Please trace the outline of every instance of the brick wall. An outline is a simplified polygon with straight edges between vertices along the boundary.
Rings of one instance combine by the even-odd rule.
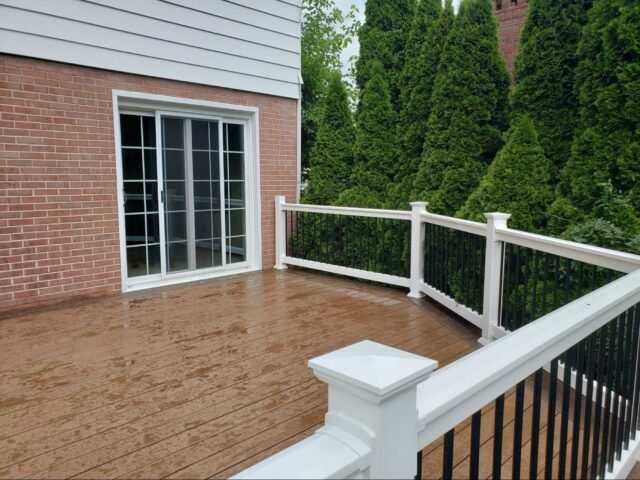
[[[260,108],[260,148],[263,267],[270,268],[274,262],[274,196],[284,194],[290,202],[295,200],[296,176],[296,100],[144,77],[0,54],[0,313],[68,299],[117,293],[121,288],[115,148],[112,108],[112,89],[142,92],[252,106]]]
[[[513,0],[493,0],[495,14],[499,24],[499,28],[498,33],[501,52],[506,64],[508,71],[513,72],[516,58],[519,47],[520,32],[527,17],[528,4],[528,0],[518,0],[514,2]],[[497,9],[497,4],[501,4],[501,9]]]

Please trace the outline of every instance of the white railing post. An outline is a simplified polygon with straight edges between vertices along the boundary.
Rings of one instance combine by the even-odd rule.
[[[408,479],[416,475],[417,435],[417,385],[426,379],[438,365],[436,361],[370,341],[363,341],[358,343],[310,360],[309,364],[318,378],[326,382],[329,387],[329,407],[324,428],[331,428],[342,433],[342,437],[355,437],[371,447],[371,454],[368,472],[364,472],[365,478]]]
[[[282,261],[283,257],[286,256],[286,212],[282,206],[286,203],[285,196],[280,195],[275,197],[275,263],[274,268],[280,270],[288,268]]]
[[[511,215],[503,213],[486,213],[487,225],[485,266],[484,281],[483,304],[483,317],[482,336],[479,342],[485,344],[492,340],[492,326],[497,326],[499,318],[500,300],[502,260],[503,242],[497,239],[496,232],[496,228],[507,228],[507,221]]]
[[[424,278],[424,253],[425,227],[422,221],[422,214],[426,212],[427,202],[410,202],[412,208],[411,212],[410,267],[410,291],[408,296],[412,298],[420,298],[424,296],[420,289],[420,284]]]

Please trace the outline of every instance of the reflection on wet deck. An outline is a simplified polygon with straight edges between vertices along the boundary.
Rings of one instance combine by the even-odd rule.
[[[0,319],[0,477],[160,478],[166,476],[184,478],[226,477],[311,434],[321,424],[326,408],[326,388],[305,365],[310,358],[366,338],[434,358],[443,365],[476,348],[477,333],[426,301],[414,303],[401,291],[291,269],[283,272],[269,271],[131,294]]]

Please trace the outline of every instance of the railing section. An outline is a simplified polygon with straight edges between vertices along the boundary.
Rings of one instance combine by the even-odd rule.
[[[636,440],[639,423],[640,378],[639,357],[640,304],[625,308],[630,303],[640,301],[640,271],[630,279],[623,279],[583,297],[579,300],[505,337],[501,346],[499,341],[486,348],[485,357],[493,351],[495,361],[511,347],[521,350],[516,361],[509,363],[509,356],[503,356],[505,363],[504,373],[493,372],[495,383],[480,393],[476,388],[475,396],[487,396],[495,398],[484,404],[461,422],[450,412],[456,410],[455,391],[450,391],[452,407],[448,413],[456,427],[447,430],[441,439],[429,443],[421,457],[432,464],[441,463],[440,473],[444,479],[459,478],[603,478],[620,473],[619,467],[625,453]],[[440,381],[457,375],[466,366],[481,363],[480,355],[473,354],[457,362],[457,367],[443,369],[420,386],[426,404],[430,403],[429,392],[441,385]],[[537,341],[537,349],[528,349],[533,344],[526,338],[535,338],[542,327],[559,332],[548,344],[553,348],[541,349],[545,342]],[[612,312],[613,316],[602,313],[590,314],[591,306]],[[563,332],[553,326],[562,321],[572,325]],[[632,287],[619,295],[615,294],[616,285],[625,288],[630,282]],[[426,420],[423,432],[432,437],[434,432]],[[528,362],[523,359],[529,353],[537,353]],[[481,383],[467,385],[469,393]],[[509,377],[500,388],[496,383]],[[575,321],[570,315],[578,315],[581,321]],[[527,368],[518,371],[524,363],[528,363]],[[428,418],[433,410],[422,415]]]
[[[504,249],[503,278],[501,292],[501,302],[500,323],[506,330],[513,331],[550,312],[622,276],[621,272],[522,246],[506,243]]]
[[[286,257],[333,265],[405,278],[409,277],[408,249],[411,224],[406,220],[391,218],[366,217],[341,213],[293,211],[285,211],[286,239]]]
[[[515,330],[576,299],[640,267],[640,257],[629,254],[511,229],[507,227],[508,214],[487,213],[487,224],[428,213],[426,203],[413,202],[411,211],[402,211],[295,204],[287,204],[282,197],[276,197],[276,268],[285,268],[289,264],[409,288],[409,295],[414,298],[426,295],[481,329],[483,344]]]

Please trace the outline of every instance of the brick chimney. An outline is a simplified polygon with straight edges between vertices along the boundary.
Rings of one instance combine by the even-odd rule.
[[[499,23],[499,30],[498,30],[500,49],[508,70],[513,73],[515,61],[518,52],[520,35],[522,28],[527,16],[528,6],[528,0],[493,0],[493,6],[496,17]]]

